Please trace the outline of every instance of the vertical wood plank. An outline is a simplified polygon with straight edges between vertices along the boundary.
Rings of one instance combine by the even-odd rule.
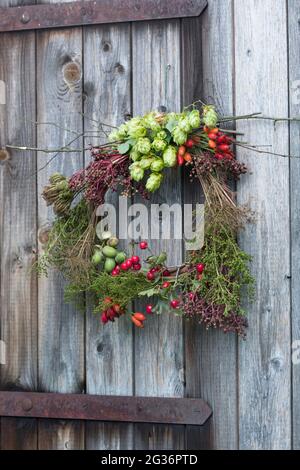
[[[290,164],[290,201],[291,231],[291,278],[292,322],[292,344],[297,357],[298,357],[296,350],[299,348],[300,332],[300,293],[299,284],[300,262],[299,245],[300,247],[300,233],[299,229],[300,223],[300,189],[299,185],[300,169],[299,159],[291,159]],[[299,116],[300,112],[300,82],[299,59],[300,38],[299,31],[300,5],[298,1],[294,0],[288,0],[289,50],[289,94],[290,116]],[[291,393],[293,398],[292,407],[293,419],[292,424],[293,434],[292,438],[293,442],[293,449],[300,450],[300,404],[298,399],[300,391],[300,366],[296,361],[292,366],[292,374],[293,380]],[[300,128],[299,123],[291,123],[290,128],[290,155],[299,155]]]
[[[34,390],[37,385],[37,285],[36,276],[30,269],[35,258],[36,244],[36,195],[35,178],[30,177],[36,171],[36,159],[34,153],[9,151],[9,159],[0,162],[0,277],[1,301],[0,305],[1,317],[1,338],[6,344],[6,364],[0,366],[1,376],[1,388],[29,389]],[[0,104],[0,149],[7,144],[26,143],[35,145],[35,129],[31,122],[35,120],[35,37],[33,32],[13,34],[2,34],[0,40],[0,80],[4,81],[6,90],[6,105]],[[36,420],[1,418],[1,449],[37,449],[37,431]],[[4,1],[1,6],[16,5],[27,2],[9,2]]]
[[[257,215],[257,224],[248,227],[241,237],[241,246],[253,256],[252,271],[257,280],[257,296],[253,305],[246,305],[250,323],[247,340],[239,343],[239,413],[240,449],[289,449],[291,445],[291,431],[290,302],[290,289],[288,276],[290,272],[289,189],[289,164],[288,159],[272,156],[255,154],[239,149],[239,158],[247,163],[253,173],[245,177],[239,186],[238,199],[240,203],[250,202]],[[286,116],[288,112],[287,67],[287,13],[285,0],[258,2],[254,0],[237,0],[235,6],[236,113],[241,114],[259,111],[267,115]],[[255,144],[271,144],[274,151],[280,153],[288,153],[289,145],[287,123],[257,122],[241,122],[237,129],[246,134],[246,140]]]
[[[133,115],[142,114],[152,110],[156,110],[162,106],[168,111],[179,111],[181,107],[180,58],[180,21],[161,21],[148,23],[138,23],[133,25],[132,45],[133,51]],[[184,362],[182,321],[171,313],[162,317],[149,318],[149,325],[142,330],[135,331],[135,394],[142,396],[184,396]],[[149,449],[156,445],[161,449],[184,449],[184,427],[155,426],[137,425],[135,429],[135,447],[141,449]],[[163,189],[152,196],[150,203],[181,203],[181,181],[179,173],[175,170],[170,170],[164,180]],[[172,240],[151,241],[151,247],[154,252],[164,251],[168,252],[168,262],[173,265],[181,262],[182,258],[181,241]]]
[[[82,133],[82,118],[79,114],[82,110],[82,86],[81,81],[82,65],[81,61],[82,49],[82,33],[80,28],[73,29],[39,32],[37,39],[37,94],[38,100],[37,121],[41,123],[52,122],[62,128],[42,124],[38,126],[38,146],[59,148],[69,142],[75,136],[64,129],[70,129]],[[65,303],[63,291],[65,283],[59,273],[52,271],[47,278],[39,278],[39,383],[42,390],[75,393],[80,393],[85,389],[84,376],[84,316],[72,306]],[[83,424],[50,422],[42,420],[39,425],[39,449],[55,448],[64,449],[83,448],[84,443]],[[56,171],[69,175],[84,164],[82,151],[75,154],[59,155],[44,169],[38,173],[38,190],[40,194],[50,175]],[[39,251],[43,250],[44,229],[48,226],[53,217],[53,210],[47,207],[40,197],[38,201]],[[44,166],[47,159],[43,153],[38,153],[38,168]],[[73,144],[77,148],[82,146],[82,139]],[[51,441],[46,437],[51,433]],[[68,73],[71,65],[72,73]]]
[[[226,335],[221,331],[206,331],[203,326],[186,323],[185,347],[186,353],[186,394],[190,397],[201,397],[209,402],[213,410],[213,415],[207,424],[202,429],[189,427],[187,431],[187,446],[191,449],[202,448],[225,449],[236,449],[238,445],[237,414],[237,379],[236,366],[237,342],[234,335]],[[183,49],[186,58],[182,69],[187,71],[183,77],[183,93],[184,105],[198,97],[207,103],[215,104],[220,114],[228,115],[233,113],[233,82],[232,71],[233,63],[232,54],[233,46],[232,23],[232,0],[209,2],[208,6],[201,18],[201,26],[195,24],[194,28],[199,28],[188,38],[188,20],[184,20],[184,41],[190,41]],[[188,181],[185,186],[185,202],[195,201],[199,196],[202,203],[202,195],[198,188],[191,188]],[[202,66],[200,62],[199,51],[200,47],[202,51]],[[190,75],[194,86],[190,88]],[[190,49],[195,58],[191,60]]]
[[[85,76],[84,89],[86,98],[85,103],[85,129],[92,129],[93,119],[113,125],[118,125],[124,120],[124,116],[131,112],[131,63],[130,40],[130,24],[114,26],[88,27],[84,29],[84,64]],[[120,395],[131,395],[133,390],[133,352],[132,327],[128,317],[119,319],[113,324],[102,325],[99,316],[94,316],[90,310],[87,314],[86,327],[87,336],[86,349],[86,373],[87,393],[91,394]],[[132,425],[112,423],[86,423],[86,441],[88,449],[132,449]],[[106,200],[118,207],[118,195],[114,193],[109,195]],[[93,143],[107,141],[107,137],[101,135],[98,139],[94,139]]]

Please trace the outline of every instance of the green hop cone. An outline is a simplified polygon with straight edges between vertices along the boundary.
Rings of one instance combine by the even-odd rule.
[[[139,160],[140,160],[142,155],[135,149],[133,149],[132,151],[131,149],[130,155],[130,159],[134,162],[138,161]]]
[[[149,192],[153,192],[157,190],[160,186],[163,178],[163,175],[160,173],[152,173],[149,177],[146,184],[146,188]]]
[[[152,143],[152,147],[156,152],[160,152],[164,150],[165,150],[166,146],[167,146],[167,142],[166,141],[161,139],[155,138]]]
[[[109,134],[109,140],[110,142],[124,140],[127,136],[127,125],[128,124],[124,123],[123,124],[119,126],[119,128],[113,131]]]
[[[193,110],[188,114],[188,118],[191,128],[194,129],[199,128],[201,123],[200,114],[198,110]]]
[[[147,128],[155,132],[159,132],[161,129],[160,125],[159,124],[155,118],[155,114],[154,113],[150,113],[146,115],[145,115],[143,119],[143,125]]]
[[[144,126],[142,124],[141,119],[140,117],[136,117],[127,122],[126,127],[127,125],[127,132],[130,137],[136,139],[143,137],[146,135],[146,130]]]
[[[134,181],[138,181],[137,182],[142,180],[144,176],[144,171],[141,167],[139,163],[140,162],[133,162],[135,163],[131,164],[129,168],[131,177]]]
[[[181,117],[178,122],[178,128],[183,131],[183,132],[188,133],[191,131],[191,126],[188,118],[186,117]]]
[[[142,154],[146,155],[150,153],[151,149],[151,144],[149,139],[147,138],[139,138],[136,144],[135,149]]]
[[[172,167],[176,165],[177,159],[177,151],[176,147],[172,146],[168,146],[166,150],[164,151],[163,155],[163,159],[165,167]],[[186,140],[185,138],[184,143]]]
[[[203,107],[203,121],[206,126],[210,128],[215,128],[217,124],[218,120],[218,116],[215,110],[214,106],[208,105]]]
[[[181,116],[181,114],[173,112],[171,112],[167,114],[167,122],[174,121],[178,121]]]
[[[153,158],[149,157],[144,157],[140,160],[139,164],[140,166],[143,170],[146,170],[150,168],[153,161]]]
[[[164,161],[162,159],[158,158],[151,164],[151,170],[154,172],[159,172],[163,170],[164,166]]]
[[[177,145],[181,145],[185,143],[187,139],[187,133],[183,131],[177,126],[173,129],[172,136],[174,141]]]
[[[160,139],[165,140],[167,137],[167,133],[163,130],[159,132],[158,132],[156,136],[157,139]]]

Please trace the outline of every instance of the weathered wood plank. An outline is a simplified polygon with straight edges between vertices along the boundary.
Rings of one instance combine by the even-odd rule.
[[[82,34],[80,29],[38,33],[37,42],[37,93],[38,99],[37,122],[53,122],[63,128],[59,129],[53,126],[38,125],[38,147],[46,147],[53,146],[58,148],[73,139],[75,135],[63,129],[71,129],[82,133],[82,118],[79,114],[82,110],[81,56],[82,50]],[[63,296],[64,281],[58,273],[52,271],[47,278],[39,278],[39,384],[44,391],[75,392],[81,393],[84,389],[84,317],[71,305],[66,305]],[[41,421],[39,425],[39,448],[50,448],[50,444],[57,448],[83,448],[83,424],[63,423]],[[67,156],[61,155],[57,157],[43,170],[38,173],[38,189],[40,194],[50,175],[56,171],[69,175],[83,165],[83,156],[81,152]],[[44,228],[49,225],[53,217],[52,209],[47,208],[43,200],[39,197],[38,206],[39,240],[39,251],[43,251]],[[45,154],[38,153],[38,168],[45,165]],[[74,145],[78,148],[83,144],[80,138]],[[46,439],[50,428],[52,436],[51,441]]]
[[[89,27],[84,29],[84,64],[85,76],[84,89],[86,98],[85,103],[85,129],[93,129],[93,123],[90,118],[113,125],[118,125],[124,120],[124,116],[131,112],[131,63],[130,40],[130,25],[125,24],[116,26]],[[122,318],[112,324],[102,325],[99,317],[88,310],[86,324],[87,339],[86,348],[86,365],[87,393],[92,394],[131,395],[133,391],[133,344],[131,323],[128,318]],[[132,448],[133,437],[131,424],[101,423],[86,423],[86,441],[88,449],[117,449]],[[107,196],[107,201],[118,207],[118,195],[114,193]],[[96,143],[107,141],[106,135],[101,135]],[[126,243],[122,246],[126,249]]]
[[[5,341],[7,363],[1,366],[1,388],[27,388],[34,390],[37,384],[37,288],[36,275],[29,270],[35,258],[36,242],[36,196],[35,179],[30,177],[36,168],[35,154],[13,151],[8,160],[0,161],[0,227],[1,251],[0,255],[1,323],[1,340]],[[0,104],[0,149],[8,143],[25,142],[35,145],[35,127],[29,122],[35,119],[35,40],[33,32],[14,35],[2,35],[0,42],[0,80],[4,81],[6,90],[6,105]],[[2,418],[1,423],[1,449],[35,449],[37,445],[37,431],[36,420],[21,420]],[[2,6],[15,5],[27,2],[3,0]],[[25,431],[27,436],[26,443],[23,438]]]
[[[39,450],[82,450],[84,446],[83,441],[83,426],[81,422],[77,421],[70,421],[43,419],[39,419]]]
[[[208,401],[213,410],[213,416],[203,429],[187,428],[187,442],[188,448],[236,449],[238,444],[237,409],[236,338],[232,335],[226,335],[220,331],[206,331],[202,326],[186,323],[185,347],[186,351],[186,396],[199,396]],[[193,36],[197,37],[197,31],[188,38],[188,21],[184,22],[184,41],[188,41],[192,44],[183,48],[183,58],[185,53],[187,65],[183,64],[183,70],[187,71],[183,74],[184,95],[184,105],[198,97],[206,102],[215,104],[220,113],[227,115],[233,113],[232,54],[233,39],[232,34],[232,0],[226,0],[221,2],[209,2],[207,10],[202,15],[198,33],[199,38],[193,40]],[[202,202],[200,189],[190,188],[186,182],[185,189],[185,202],[196,201],[198,193]],[[198,48],[202,50],[202,65],[199,58]],[[191,48],[192,54],[196,59],[191,59],[189,52]],[[189,80],[192,76],[192,88]]]
[[[133,114],[135,115],[163,107],[168,111],[179,111],[181,107],[180,58],[180,22],[175,20],[133,25],[132,45],[133,51]],[[145,396],[184,396],[184,365],[182,321],[171,313],[162,317],[148,318],[149,326],[135,332],[135,394]],[[154,442],[161,449],[184,448],[184,427],[169,428],[168,426],[135,426],[135,444],[137,448],[150,449]],[[171,170],[164,180],[163,189],[151,197],[150,203],[181,203],[181,179],[177,170]],[[167,251],[169,264],[181,263],[182,253],[181,241],[171,240],[150,241],[151,247],[154,252]]]
[[[298,359],[296,351],[299,347],[300,333],[300,291],[299,287],[300,257],[299,249],[300,243],[300,233],[299,229],[300,223],[300,189],[299,185],[300,169],[300,164],[299,159],[291,159],[290,164],[290,196],[291,236],[291,272],[292,328],[292,346],[294,342],[294,351]],[[289,94],[290,116],[299,116],[300,112],[300,84],[299,61],[300,38],[299,31],[300,7],[298,0],[290,0],[288,4],[289,46]],[[293,398],[292,408],[293,418],[292,426],[293,432],[293,448],[299,450],[300,448],[300,404],[298,399],[300,391],[300,366],[296,361],[292,366],[292,374],[293,380],[291,393]],[[300,155],[300,149],[299,145],[300,137],[300,128],[299,123],[291,123],[290,130],[290,155]]]
[[[291,445],[291,383],[290,350],[291,346],[290,329],[290,289],[288,276],[290,272],[289,207],[289,164],[288,159],[272,156],[255,154],[239,149],[239,158],[249,164],[252,174],[244,177],[239,187],[238,198],[240,203],[250,202],[257,215],[257,224],[248,227],[241,237],[241,245],[253,256],[252,271],[257,280],[257,294],[255,304],[245,306],[249,316],[250,325],[247,340],[239,344],[239,413],[240,449],[289,449]],[[258,2],[254,0],[239,0],[235,5],[236,114],[260,111],[267,115],[286,116],[288,112],[287,67],[287,19],[286,2],[282,0],[275,2],[268,0]],[[238,130],[246,133],[245,140],[257,144],[271,144],[274,152],[289,153],[288,124],[256,121],[239,123]]]

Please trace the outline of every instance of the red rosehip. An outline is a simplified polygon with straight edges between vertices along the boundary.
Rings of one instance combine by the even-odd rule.
[[[133,264],[138,264],[140,261],[140,257],[135,255],[131,258]]]
[[[177,158],[177,163],[180,167],[181,166],[183,165],[185,161],[183,157],[184,156],[178,155]]]
[[[163,277],[169,277],[171,273],[167,270],[164,270],[162,274]]]
[[[128,270],[128,267],[126,262],[123,262],[120,266],[121,270],[126,271]]]
[[[152,312],[153,306],[150,304],[146,306],[146,312],[147,314],[151,314]]]
[[[103,312],[101,316],[101,321],[104,325],[105,324],[108,322],[108,319],[106,315],[106,312]]]
[[[218,146],[218,150],[222,152],[226,152],[230,151],[230,146],[227,144],[222,144]]]
[[[194,141],[192,139],[188,139],[185,144],[186,147],[188,148],[192,148],[194,145]]]
[[[133,263],[131,259],[127,259],[125,262],[128,269],[132,267]]]
[[[143,250],[148,248],[148,243],[145,241],[141,241],[139,245],[140,249],[141,249]]]
[[[136,271],[139,271],[141,268],[141,264],[138,263],[133,265],[133,269]]]
[[[203,273],[205,266],[203,263],[198,263],[200,264],[197,264],[196,268],[198,273],[201,274]]]
[[[170,306],[175,309],[178,308],[179,305],[179,301],[175,299],[170,302]]]
[[[107,317],[110,321],[114,321],[115,315],[116,317],[116,312],[112,309],[114,308],[108,308],[106,312],[106,315]]]
[[[164,288],[168,288],[170,286],[170,282],[166,281],[162,284],[163,289]]]

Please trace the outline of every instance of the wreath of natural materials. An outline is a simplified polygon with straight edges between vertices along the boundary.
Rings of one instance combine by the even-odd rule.
[[[254,280],[249,271],[250,256],[241,249],[237,242],[237,234],[251,218],[250,209],[237,206],[234,194],[228,185],[228,181],[237,179],[248,170],[246,166],[235,159],[234,149],[237,143],[235,131],[221,129],[220,120],[213,106],[203,105],[200,110],[193,104],[181,113],[150,113],[142,117],[135,117],[124,123],[110,134],[108,143],[91,148],[92,160],[87,167],[78,171],[69,178],[57,173],[51,175],[49,184],[43,189],[43,196],[48,205],[52,205],[56,215],[45,250],[38,262],[38,269],[45,273],[50,266],[62,272],[68,282],[65,294],[67,299],[89,298],[94,302],[94,311],[105,324],[125,314],[137,327],[143,327],[148,314],[171,312],[188,319],[195,319],[207,327],[221,328],[224,332],[234,331],[244,337],[247,324],[246,315],[241,305],[241,295],[252,297]],[[130,255],[118,249],[119,240],[109,232],[98,233],[96,208],[104,203],[107,190],[121,191],[128,196],[138,193],[147,198],[163,184],[164,172],[179,166],[189,172],[192,184],[200,183],[205,196],[205,220],[204,245],[197,250],[190,251],[184,265],[173,267],[166,266],[166,253],[152,254],[149,250],[147,241],[139,241],[139,247],[145,255],[142,261],[133,251]],[[143,312],[135,312],[132,308],[133,302],[144,297],[148,298],[148,304]]]

